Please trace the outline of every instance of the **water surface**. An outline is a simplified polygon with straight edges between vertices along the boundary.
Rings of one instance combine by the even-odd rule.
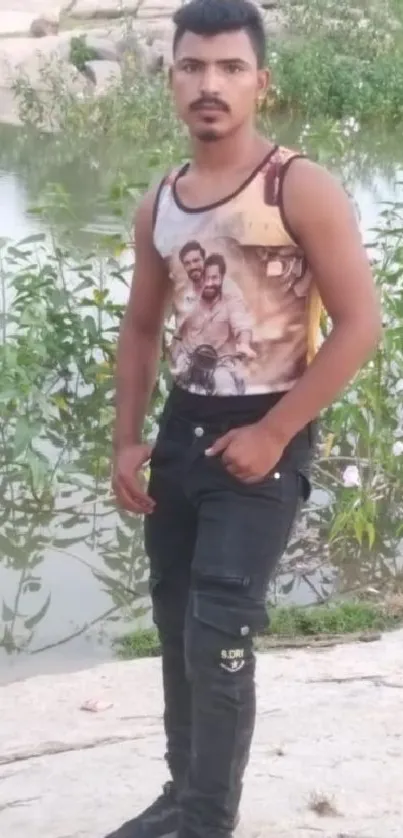
[[[147,590],[147,567],[142,544],[141,523],[116,511],[111,501],[85,502],[85,492],[63,496],[57,514],[40,516],[26,508],[8,510],[0,525],[0,682],[39,673],[72,669],[107,660],[113,656],[113,637],[132,627],[150,624]],[[332,592],[361,590],[367,587],[383,589],[403,566],[402,545],[388,535],[388,523],[385,519],[384,550],[375,554],[363,550],[357,562],[357,551],[330,559],[326,541],[319,536],[317,510],[327,509],[329,498],[326,490],[316,488],[309,509],[305,512],[297,534],[283,563],[272,594],[280,595],[281,602],[309,603],[326,599]],[[47,228],[45,220],[29,213],[44,182],[44,172],[36,169],[36,151],[33,147],[31,162],[19,162],[13,151],[16,135],[11,129],[1,129],[0,186],[0,238],[20,239]],[[382,202],[403,197],[401,185],[401,163],[396,142],[384,141],[384,156],[381,140],[373,136],[373,158],[368,138],[358,171],[349,182],[359,209],[363,231],[367,232],[376,226]],[[78,246],[82,246],[94,231],[114,231],[120,226],[105,208],[97,206],[97,172],[70,165],[53,167],[48,178],[64,183],[74,200],[75,214],[73,222]],[[112,288],[115,299],[123,302],[127,293],[118,283]]]

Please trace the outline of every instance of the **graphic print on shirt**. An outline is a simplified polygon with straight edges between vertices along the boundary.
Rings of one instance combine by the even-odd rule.
[[[228,276],[228,266],[224,247],[216,251],[207,251],[199,241],[189,241],[180,249],[179,258],[190,286],[185,293],[185,305],[177,315],[178,324],[171,349],[178,384],[186,389],[207,394],[212,394],[223,391],[240,395],[245,392],[245,363],[257,355],[251,346],[253,334],[253,320],[241,290]]]
[[[178,385],[192,392],[208,395],[237,395],[288,390],[302,374],[308,362],[310,317],[312,298],[312,278],[303,253],[284,227],[278,204],[278,175],[281,152],[274,157],[273,166],[262,168],[250,183],[235,197],[214,208],[188,213],[176,205],[169,182],[162,192],[154,235],[157,248],[166,261],[173,286],[174,335],[170,345],[170,363],[172,375]]]

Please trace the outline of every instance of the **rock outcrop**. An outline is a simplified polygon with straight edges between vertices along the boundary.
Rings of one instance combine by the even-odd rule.
[[[168,70],[171,59],[172,26],[171,19],[174,11],[183,0],[0,0],[0,121],[18,122],[18,106],[9,106],[13,99],[11,91],[16,78],[22,76],[35,91],[46,89],[45,77],[55,65],[71,92],[90,94],[105,91],[109,84],[116,84],[126,64],[137,67],[139,72],[152,74]],[[284,20],[274,0],[254,0],[262,7],[270,36],[274,36],[284,30]],[[98,20],[100,28],[95,27]]]

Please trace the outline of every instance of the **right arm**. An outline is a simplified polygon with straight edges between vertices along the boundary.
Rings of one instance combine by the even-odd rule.
[[[143,425],[158,372],[162,336],[165,316],[170,297],[170,281],[164,262],[153,245],[153,210],[156,194],[153,190],[145,196],[136,213],[135,226],[135,269],[129,300],[122,322],[118,339],[116,377],[116,416],[114,432],[115,471],[114,476],[114,487],[118,500],[122,506],[135,512],[151,512],[152,501],[141,489],[136,474],[150,456],[150,447],[142,442]]]

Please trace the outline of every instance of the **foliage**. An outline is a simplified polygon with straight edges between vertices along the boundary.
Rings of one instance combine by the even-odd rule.
[[[73,91],[55,66],[42,68],[47,96],[35,92],[25,78],[15,81],[25,130],[0,148],[0,162],[6,169],[22,168],[29,194],[42,200],[33,210],[38,226],[51,232],[17,243],[3,242],[0,253],[1,332],[0,355],[0,481],[2,500],[0,539],[3,566],[20,575],[15,598],[3,593],[4,646],[8,652],[35,648],[34,634],[53,605],[40,569],[49,551],[91,574],[113,603],[113,615],[138,616],[147,606],[146,566],[140,530],[131,517],[116,510],[110,497],[110,464],[114,358],[118,327],[132,267],[130,240],[133,209],[141,193],[187,153],[185,135],[175,121],[163,79],[146,79],[126,65],[121,88],[97,97]],[[402,351],[403,205],[397,202],[385,206],[370,246],[384,310],[385,328],[382,346],[342,399],[324,414],[321,441],[315,468],[313,497],[270,591],[278,621],[283,614],[283,633],[291,617],[280,607],[296,601],[323,602],[335,592],[396,591],[402,583],[397,556],[402,533],[401,516],[403,473]],[[378,27],[352,27],[347,8],[338,5],[340,28],[329,28],[323,15],[324,0],[312,0],[308,8],[299,3],[293,7],[293,38],[280,43],[273,58],[276,86],[274,108],[261,114],[263,131],[279,141],[297,146],[340,173],[348,189],[366,180],[373,190],[379,171],[393,182],[401,133],[377,134],[361,124],[375,115],[378,121],[401,117],[401,57],[396,53],[398,40],[378,5]],[[162,373],[146,429],[152,434],[166,383]],[[320,633],[336,617],[321,608],[308,624]],[[293,631],[310,633],[302,625],[309,612],[304,609],[301,626],[294,614]],[[355,467],[357,480],[345,486],[346,467]],[[155,637],[145,633],[141,647],[152,651]],[[41,598],[31,612],[24,611],[26,598]],[[44,132],[56,126],[63,130],[49,138]],[[345,626],[359,625],[344,611]],[[334,0],[328,0],[326,8],[335,12]]]
[[[260,652],[269,647],[271,639],[294,641],[312,638],[322,638],[346,635],[353,635],[390,630],[401,625],[403,620],[403,605],[401,601],[380,606],[370,602],[351,601],[319,606],[305,607],[292,606],[287,608],[279,607],[269,610],[269,628],[264,637],[257,638],[256,645]],[[119,656],[124,659],[132,659],[146,657],[155,657],[161,654],[161,650],[157,632],[152,629],[135,631],[125,635],[117,641],[116,646]]]
[[[403,116],[403,101],[401,95],[403,76],[402,24],[403,13],[397,18],[388,1],[351,6],[347,0],[310,0],[299,4],[288,2],[288,15],[290,27],[290,37],[276,43],[269,57],[274,76],[274,107],[291,109],[301,112],[309,119],[321,115],[339,119],[350,117],[363,121],[400,122]]]
[[[374,244],[374,268],[383,308],[384,328],[383,342],[375,357],[361,373],[341,401],[331,406],[325,418],[329,434],[324,466],[330,485],[336,479],[331,464],[345,458],[345,464],[354,463],[357,470],[357,486],[345,487],[335,504],[333,521],[330,534],[332,539],[344,542],[350,535],[361,544],[366,540],[371,548],[375,545],[379,519],[387,512],[389,520],[393,520],[396,535],[402,531],[400,523],[400,492],[403,481],[403,413],[400,396],[403,386],[403,229],[402,206],[393,204],[386,207],[381,214],[379,227],[374,233],[376,237]]]
[[[97,53],[87,42],[86,35],[80,35],[78,36],[72,36],[70,43],[70,52],[69,57],[70,63],[76,67],[81,72],[85,70],[86,63],[89,61],[97,58]]]

